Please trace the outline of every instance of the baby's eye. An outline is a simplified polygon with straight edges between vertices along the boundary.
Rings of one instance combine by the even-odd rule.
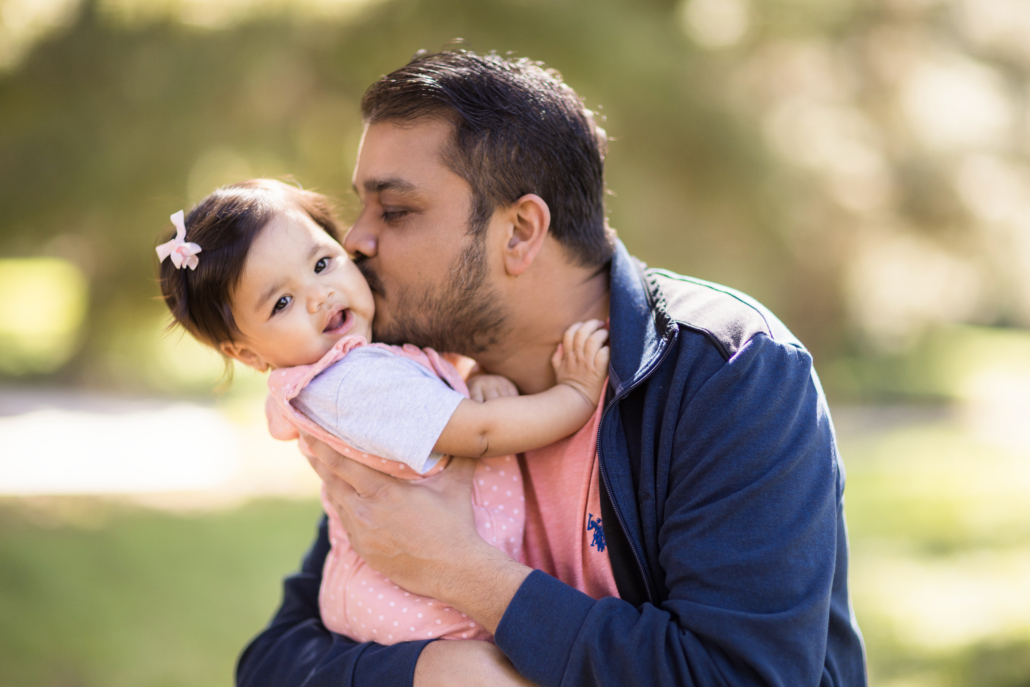
[[[275,315],[287,306],[291,300],[291,296],[282,296],[274,305],[272,311],[272,315]]]
[[[315,273],[319,273],[327,268],[331,259],[331,258],[327,256],[322,258],[318,260],[315,266]]]

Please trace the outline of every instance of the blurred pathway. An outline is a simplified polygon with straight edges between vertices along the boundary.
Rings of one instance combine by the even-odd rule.
[[[0,394],[0,496],[63,495],[113,495],[164,507],[215,507],[255,496],[314,497],[319,483],[293,443],[276,442],[267,434],[261,398],[231,400],[219,405],[130,398],[80,392],[1,389]]]

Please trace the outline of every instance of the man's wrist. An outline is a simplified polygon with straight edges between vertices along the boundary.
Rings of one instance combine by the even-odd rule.
[[[436,641],[424,647],[414,668],[413,687],[455,687],[467,685],[499,687],[528,687],[530,683],[520,676],[511,663],[495,645],[487,642],[471,640]]]
[[[532,569],[510,558],[502,551],[482,542],[477,551],[462,561],[460,573],[448,578],[443,584],[438,599],[467,614],[485,628],[489,633],[494,634],[510,602]]]

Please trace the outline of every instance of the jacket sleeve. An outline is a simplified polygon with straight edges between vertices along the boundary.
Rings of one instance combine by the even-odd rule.
[[[638,607],[614,598],[595,600],[538,571],[530,574],[513,598],[496,633],[496,642],[523,675],[545,687],[580,685],[777,685],[799,687],[836,683],[824,675],[831,597],[836,563],[839,507],[842,488],[826,406],[805,350],[758,335],[728,361],[709,361],[714,372],[701,383],[671,381],[670,389],[696,389],[668,402],[659,425],[661,437],[655,437],[655,464],[641,467],[655,472],[653,502],[639,497],[641,509],[654,508],[658,549],[646,558],[660,562],[653,576],[667,593],[658,606],[647,602]]]
[[[315,542],[305,557],[300,570],[284,580],[282,604],[272,621],[244,650],[239,659],[236,674],[237,687],[411,687],[417,658],[427,641],[402,643],[390,646],[357,642],[327,630],[320,621],[318,596],[324,562],[330,548],[327,518],[323,515]]]

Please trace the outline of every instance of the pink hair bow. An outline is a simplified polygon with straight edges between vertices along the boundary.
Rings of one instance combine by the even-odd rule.
[[[202,251],[201,247],[195,243],[185,242],[186,231],[184,223],[184,214],[181,210],[169,217],[176,228],[176,236],[171,240],[157,247],[156,251],[161,263],[166,258],[170,257],[173,264],[177,269],[189,268],[194,271],[199,263],[196,254]]]

